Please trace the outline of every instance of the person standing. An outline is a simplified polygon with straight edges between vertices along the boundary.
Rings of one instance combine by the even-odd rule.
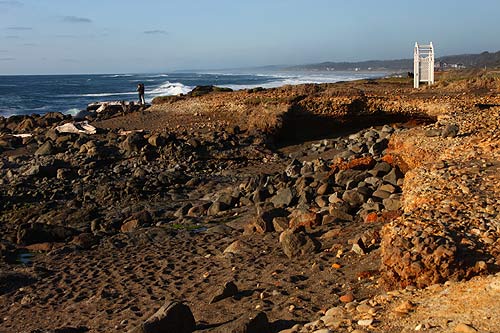
[[[139,95],[139,104],[141,105],[145,105],[145,98],[144,96],[145,92],[145,88],[143,83],[139,83],[137,87],[137,91]]]

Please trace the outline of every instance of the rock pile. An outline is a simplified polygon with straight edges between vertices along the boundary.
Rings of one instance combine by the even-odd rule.
[[[252,178],[240,185],[240,202],[257,205],[257,215],[253,222],[247,226],[247,232],[282,232],[280,238],[284,251],[289,257],[313,251],[319,247],[306,231],[317,226],[350,222],[357,220],[375,222],[388,212],[397,211],[401,208],[401,187],[403,183],[403,174],[397,165],[391,165],[387,161],[391,162],[390,157],[383,154],[387,146],[388,140],[394,129],[388,125],[379,130],[371,129],[362,131],[343,139],[326,140],[311,147],[312,153],[336,149],[337,153],[333,160],[317,159],[303,162],[293,159],[283,172],[263,177]]]

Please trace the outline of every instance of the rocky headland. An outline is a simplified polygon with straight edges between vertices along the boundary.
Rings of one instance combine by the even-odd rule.
[[[499,162],[500,148],[500,80],[495,72],[443,74],[434,87],[413,90],[408,79],[388,79],[235,91],[203,86],[187,95],[157,98],[149,108],[125,104],[107,105],[82,116],[86,123],[73,126],[74,118],[56,113],[0,118],[0,332],[396,332],[422,330],[441,332],[496,332],[500,313],[493,304],[500,294],[500,227]]]

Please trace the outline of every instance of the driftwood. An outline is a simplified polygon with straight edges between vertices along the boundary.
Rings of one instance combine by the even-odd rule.
[[[139,107],[141,105],[134,103],[136,102],[120,101],[108,101],[104,102],[95,102],[88,104],[87,109],[87,111],[91,111],[99,113],[101,112],[108,111],[121,111],[126,112],[131,110],[135,107]]]

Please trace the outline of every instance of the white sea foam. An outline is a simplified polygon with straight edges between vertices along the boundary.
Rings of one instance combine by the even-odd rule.
[[[146,91],[146,94],[154,95],[156,98],[156,96],[165,95],[174,95],[185,94],[191,91],[194,87],[186,86],[181,83],[177,82],[171,83],[170,81],[166,81],[166,82],[155,88],[149,91]]]
[[[63,113],[66,114],[74,116],[79,112],[81,111],[80,109],[76,108],[72,108],[67,110]]]
[[[105,76],[102,77],[109,78],[115,78],[126,77],[130,77],[134,75],[131,74],[117,74],[113,75],[109,75]]]
[[[152,78],[158,78],[165,77],[169,77],[169,74],[157,74],[153,75],[149,75],[145,77]]]
[[[274,88],[286,85],[314,84],[325,83],[333,83],[341,81],[349,81],[366,78],[382,76],[380,73],[358,74],[346,73],[338,73],[332,74],[326,73],[328,74],[301,74],[297,75],[283,74],[251,74],[255,76],[266,76],[276,79],[266,83],[248,84],[241,84],[223,85],[221,86],[230,88],[234,90],[249,89],[258,87],[267,88]]]

